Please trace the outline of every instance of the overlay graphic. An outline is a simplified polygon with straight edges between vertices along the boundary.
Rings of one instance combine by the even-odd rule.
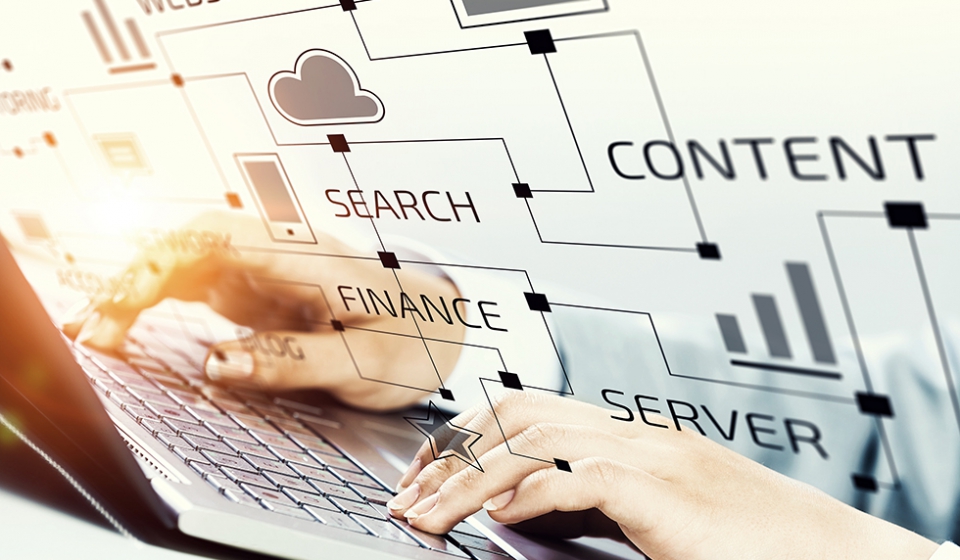
[[[451,423],[450,419],[445,416],[435,404],[431,401],[428,406],[428,416],[424,418],[405,418],[412,426],[425,435],[430,443],[434,459],[438,460],[450,457],[454,457],[483,472],[483,470],[476,456],[471,448],[482,436],[481,434],[462,428]]]
[[[269,83],[270,98],[274,106],[282,116],[294,123],[303,126],[367,123],[379,122],[384,116],[384,106],[380,99],[372,92],[362,89],[356,73],[342,58],[331,52],[319,48],[302,53],[296,63],[294,72],[285,71],[279,72],[272,77]]]

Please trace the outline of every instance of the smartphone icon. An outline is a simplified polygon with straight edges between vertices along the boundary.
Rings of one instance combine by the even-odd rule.
[[[251,193],[257,202],[258,209],[273,240],[277,242],[284,242],[316,244],[316,239],[293,189],[277,153],[263,153],[261,154],[236,154],[235,158]]]

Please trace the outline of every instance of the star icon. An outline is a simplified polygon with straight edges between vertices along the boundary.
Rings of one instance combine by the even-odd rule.
[[[432,401],[428,403],[427,418],[405,418],[411,425],[427,437],[435,460],[454,457],[483,472],[478,460],[471,448],[483,435],[455,425]]]

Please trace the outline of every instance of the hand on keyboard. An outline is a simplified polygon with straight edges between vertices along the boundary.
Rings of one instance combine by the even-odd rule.
[[[867,559],[888,558],[927,560],[937,545],[902,528],[856,510],[807,485],[792,480],[719,445],[685,427],[682,432],[611,418],[611,411],[569,399],[517,391],[494,404],[503,432],[489,407],[473,408],[450,423],[484,435],[472,446],[483,472],[453,457],[435,461],[429,444],[423,446],[400,484],[401,493],[387,504],[392,514],[421,530],[440,534],[483,507],[498,522],[514,524],[546,516],[538,525],[563,536],[616,536],[615,524],[634,545],[656,560],[695,560],[715,558]],[[585,512],[579,516],[547,519],[557,512]],[[647,421],[665,426],[671,421],[648,414]],[[564,458],[564,471],[551,459]]]
[[[453,283],[405,263],[401,269],[386,268],[377,257],[358,251],[329,236],[316,232],[317,244],[297,255],[275,250],[259,219],[236,213],[210,213],[181,230],[158,232],[139,241],[142,250],[118,281],[119,290],[93,300],[64,322],[64,332],[85,344],[105,349],[118,348],[140,313],[168,298],[207,303],[213,310],[256,334],[213,346],[206,360],[205,371],[210,379],[270,390],[323,388],[350,405],[377,410],[401,408],[418,401],[423,393],[398,386],[410,386],[432,392],[451,371],[459,356],[459,344],[434,345],[427,357],[417,329],[421,329],[423,337],[454,341],[463,340],[465,327],[459,323],[412,321],[400,291],[419,302],[421,294],[434,302],[446,301],[449,306],[459,295]],[[390,336],[382,331],[413,336]]]

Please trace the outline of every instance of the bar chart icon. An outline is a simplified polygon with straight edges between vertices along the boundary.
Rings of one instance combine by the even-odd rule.
[[[809,267],[806,263],[789,263],[785,264],[787,274],[813,359],[818,364],[837,365],[836,355]],[[751,294],[752,303],[764,340],[768,355],[773,359],[788,360],[795,358],[790,344],[776,297],[768,294]],[[734,315],[717,313],[716,318],[727,352],[735,354],[747,354],[748,350],[738,317]],[[782,363],[762,363],[731,359],[731,364],[736,366],[835,379],[842,378],[837,372],[787,366]]]
[[[156,68],[156,64],[151,60],[152,55],[135,20],[131,17],[124,20],[122,30],[114,18],[104,0],[93,0],[100,20],[99,24],[91,11],[82,11],[81,17],[90,36],[103,62],[108,65],[108,72],[112,74],[150,70]],[[123,35],[127,35],[139,58],[135,59]]]

